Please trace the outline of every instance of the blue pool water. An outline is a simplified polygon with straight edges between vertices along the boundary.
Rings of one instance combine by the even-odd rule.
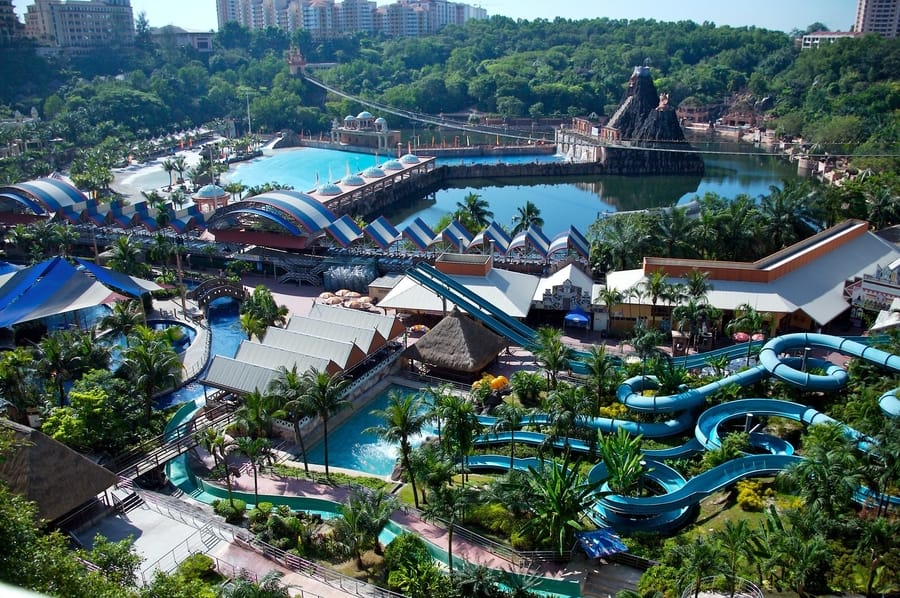
[[[392,385],[370,402],[355,411],[348,420],[335,429],[330,429],[328,438],[329,452],[329,466],[350,469],[380,476],[391,475],[399,455],[399,445],[386,442],[370,434],[362,433],[367,428],[379,425],[384,421],[372,415],[372,411],[386,408],[389,394],[393,391],[404,393],[414,393],[418,391],[403,386]],[[324,464],[324,445],[320,442],[307,449],[309,463]],[[423,433],[411,439],[412,446],[419,446],[427,437],[437,435],[434,428],[428,427]]]
[[[211,328],[212,340],[210,355],[210,359],[217,354],[233,357],[241,341],[246,338],[246,334],[241,330],[239,320],[239,302],[227,297],[216,300],[210,304],[208,312],[208,322]],[[203,397],[205,386],[197,382],[192,382],[175,392],[160,398],[155,406],[162,409]],[[208,389],[211,393],[215,389]]]

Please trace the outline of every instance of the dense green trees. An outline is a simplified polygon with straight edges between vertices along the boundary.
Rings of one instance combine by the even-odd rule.
[[[435,114],[474,110],[510,117],[569,116],[612,113],[634,65],[651,63],[659,89],[671,94],[672,102],[716,103],[735,93],[742,102],[771,112],[779,132],[804,135],[832,153],[855,153],[863,165],[881,169],[895,165],[896,158],[876,157],[897,140],[899,88],[895,73],[900,54],[899,42],[872,36],[826,45],[813,52],[800,52],[785,33],[752,28],[717,27],[710,23],[663,23],[650,20],[514,20],[498,16],[448,28],[434,35],[415,39],[379,39],[363,36],[313,41],[307,32],[288,33],[275,29],[249,31],[232,23],[217,36],[210,55],[175,46],[174,40],[160,35],[157,46],[147,35],[134,52],[103,52],[68,62],[37,56],[30,46],[3,48],[2,73],[7,84],[0,94],[0,112],[28,114],[34,106],[44,120],[10,129],[11,138],[62,139],[56,158],[117,139],[74,171],[87,188],[101,190],[108,184],[101,173],[147,140],[210,122],[220,129],[228,117],[245,133],[248,103],[255,130],[327,130],[331,120],[359,110],[346,99],[325,100],[319,88],[289,75],[284,53],[293,42],[311,62],[339,62],[316,75],[342,90],[404,109]],[[34,155],[22,154],[0,162],[9,178],[20,180],[49,172],[54,158],[47,143]]]

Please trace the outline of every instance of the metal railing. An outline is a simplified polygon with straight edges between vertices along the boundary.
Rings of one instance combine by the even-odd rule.
[[[135,478],[165,463],[198,445],[198,434],[209,428],[223,428],[233,421],[235,416],[233,411],[227,411],[208,421],[204,416],[186,423],[165,434],[143,443],[116,459],[115,464],[117,475],[121,478]]]
[[[237,543],[243,544],[258,551],[264,556],[293,571],[322,582],[330,586],[355,595],[370,598],[406,598],[401,594],[393,592],[336,572],[324,566],[277,548],[260,540],[254,538],[249,540],[242,540]]]
[[[453,529],[454,537],[465,541],[519,567],[527,568],[540,563],[555,562],[564,562],[572,559],[572,550],[562,552],[550,551],[518,551],[505,544],[478,534],[459,524],[454,524]],[[445,529],[449,529],[449,522],[440,518],[426,518],[422,511],[409,506],[406,511],[414,515],[423,521],[427,521]]]

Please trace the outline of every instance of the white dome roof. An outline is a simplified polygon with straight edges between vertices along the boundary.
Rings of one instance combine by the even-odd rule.
[[[366,169],[362,172],[362,176],[368,178],[380,178],[386,176],[384,171],[377,167],[372,166]]]

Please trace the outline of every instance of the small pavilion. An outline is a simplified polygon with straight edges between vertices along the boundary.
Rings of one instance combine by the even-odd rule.
[[[202,187],[195,193],[191,197],[198,210],[203,214],[215,212],[218,208],[227,206],[231,195],[221,187],[214,184],[207,184]]]

